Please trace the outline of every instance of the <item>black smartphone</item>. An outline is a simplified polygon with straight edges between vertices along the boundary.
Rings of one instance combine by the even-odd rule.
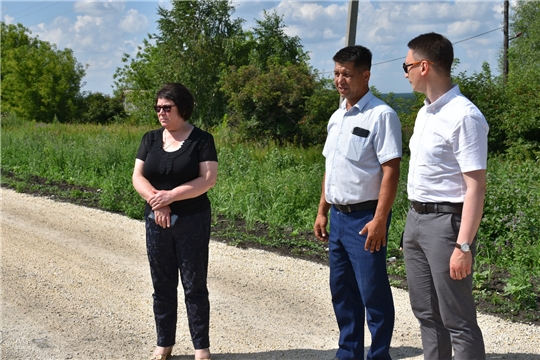
[[[355,135],[366,138],[367,137],[369,136],[370,132],[369,130],[363,128],[357,127],[355,127],[352,132]]]
[[[174,226],[174,225],[178,218],[178,215],[171,213],[171,218],[170,223],[171,227]],[[155,215],[153,211],[149,214],[148,218],[156,220],[155,219]]]

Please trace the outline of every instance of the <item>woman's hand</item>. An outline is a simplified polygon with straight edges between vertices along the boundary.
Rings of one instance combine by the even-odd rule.
[[[167,190],[162,190],[158,191],[154,190],[154,193],[148,200],[149,205],[151,206],[153,210],[160,209],[160,208],[171,204],[174,200],[173,195],[172,197],[172,192]]]
[[[169,206],[165,206],[154,210],[155,223],[164,228],[167,228],[171,226],[171,210]]]

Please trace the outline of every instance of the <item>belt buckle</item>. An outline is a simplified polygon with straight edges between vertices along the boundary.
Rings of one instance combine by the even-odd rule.
[[[419,203],[421,202],[417,203],[418,206],[419,204],[419,209],[418,213],[424,214],[428,212],[427,209],[427,204],[425,203]]]
[[[348,212],[350,212],[348,213],[352,212],[351,206],[348,204],[346,205],[347,211]]]

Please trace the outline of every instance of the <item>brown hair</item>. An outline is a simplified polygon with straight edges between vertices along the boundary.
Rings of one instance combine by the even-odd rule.
[[[193,96],[189,90],[183,85],[179,83],[170,83],[163,86],[157,93],[155,100],[155,104],[157,104],[158,99],[163,98],[173,101],[176,106],[177,106],[179,115],[186,121],[189,120],[193,112],[194,106],[194,100]]]
[[[442,35],[432,32],[430,33],[422,34],[413,39],[408,43],[408,47],[419,57],[423,60],[427,60],[433,63],[435,68],[443,72],[450,77],[452,65],[454,58],[453,45],[447,38]]]

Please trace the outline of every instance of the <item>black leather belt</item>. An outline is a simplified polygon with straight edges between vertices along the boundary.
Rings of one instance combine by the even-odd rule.
[[[344,205],[338,205],[334,204],[333,206],[339,211],[343,213],[348,213],[356,211],[368,210],[375,209],[377,206],[378,200],[370,200],[372,201],[368,201],[354,204]]]
[[[462,213],[463,203],[422,203],[414,201],[411,201],[411,208],[418,213],[424,214],[427,213],[449,213],[460,214]]]

